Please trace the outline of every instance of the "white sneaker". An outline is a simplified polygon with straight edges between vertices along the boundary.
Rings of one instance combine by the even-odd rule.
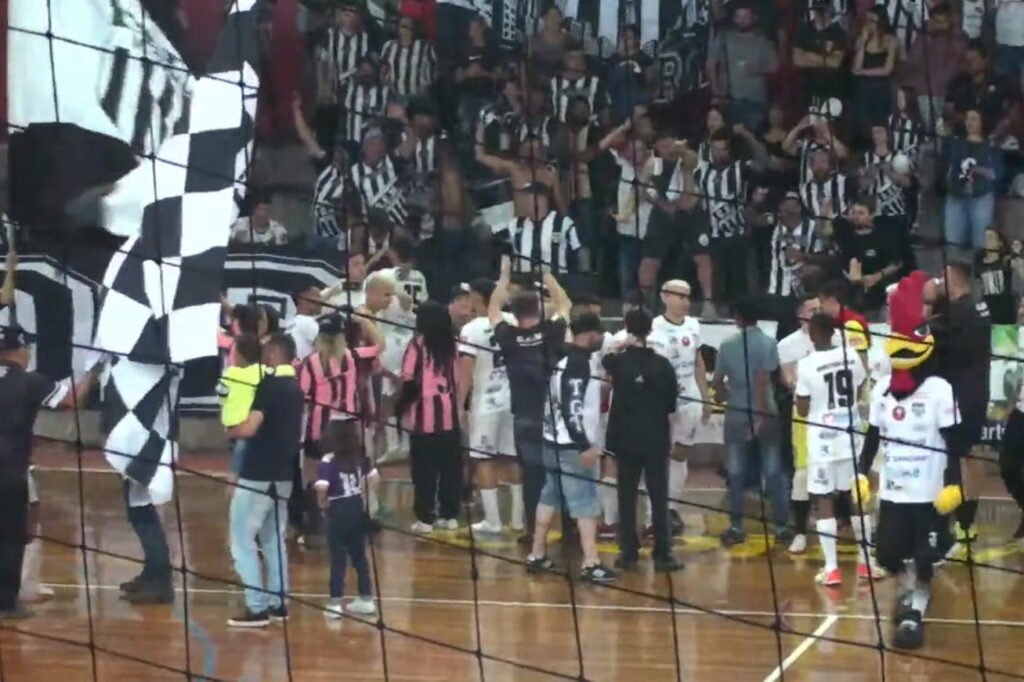
[[[793,539],[787,551],[792,554],[802,554],[806,552],[807,544],[806,534],[796,534]]]
[[[410,530],[415,533],[422,534],[429,534],[433,531],[433,527],[425,523],[420,521],[416,521],[411,525]]]
[[[440,530],[454,531],[458,529],[458,523],[457,519],[437,519],[435,522],[434,527]]]
[[[337,603],[329,603],[326,605],[324,610],[326,619],[339,619],[343,618],[344,613],[342,604],[339,600]]]
[[[373,600],[371,599],[357,598],[348,604],[346,608],[347,612],[351,614],[367,616],[375,615],[377,613],[377,609]]]
[[[502,525],[499,523],[492,523],[486,520],[472,524],[471,528],[474,533],[496,535],[502,533]]]

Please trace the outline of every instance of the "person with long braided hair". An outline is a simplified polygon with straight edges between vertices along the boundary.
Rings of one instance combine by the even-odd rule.
[[[402,416],[404,428],[410,433],[411,472],[414,486],[414,509],[416,518],[411,530],[420,533],[430,533],[435,520],[440,530],[457,530],[462,471],[461,462],[461,445],[455,374],[456,347],[451,317],[446,306],[428,300],[418,307],[416,317],[416,335],[405,352],[401,370],[402,387],[396,407],[396,415]],[[435,509],[439,509],[440,517],[436,516]]]

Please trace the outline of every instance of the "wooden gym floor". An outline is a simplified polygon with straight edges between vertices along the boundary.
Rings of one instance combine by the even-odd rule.
[[[527,577],[520,565],[477,553],[478,582],[473,585],[467,535],[446,533],[423,539],[385,529],[376,540],[376,564],[385,630],[353,619],[327,621],[316,607],[327,597],[327,555],[294,549],[291,554],[292,620],[263,631],[232,630],[224,622],[242,605],[226,546],[228,489],[221,480],[182,474],[179,519],[173,505],[164,509],[164,521],[176,563],[184,552],[188,566],[200,576],[189,579],[187,609],[180,590],[175,607],[133,607],[118,599],[117,585],[137,572],[139,549],[122,510],[119,479],[96,456],[86,458],[82,501],[75,458],[43,451],[38,476],[42,498],[43,582],[56,590],[55,600],[39,606],[33,619],[6,624],[0,635],[0,678],[5,682],[217,679],[226,680],[479,680],[482,672],[475,651],[479,635],[484,681],[539,680],[581,676],[574,613],[582,646],[582,676],[589,680],[677,680],[676,639],[682,679],[706,682],[786,679],[807,682],[870,682],[884,677],[870,589],[849,580],[838,591],[816,587],[812,579],[820,563],[815,549],[795,560],[781,548],[767,548],[762,536],[727,552],[715,538],[727,524],[723,514],[691,507],[687,515],[687,543],[676,548],[688,566],[669,580],[645,568],[612,587],[573,584],[576,607],[564,576]],[[985,667],[1011,675],[981,674],[969,575],[965,565],[948,565],[937,574],[925,648],[916,653],[928,661],[887,651],[884,656],[885,679],[929,682],[1024,679],[1024,670],[1024,547],[1005,543],[1018,519],[1011,502],[995,497],[984,500],[979,516],[981,538],[975,582]],[[412,487],[400,479],[385,482],[385,502],[397,512],[387,523],[403,529],[407,526]],[[720,508],[726,503],[715,476],[697,474],[688,501]],[[891,579],[876,586],[882,636],[889,642],[893,585]],[[482,551],[509,558],[523,557],[511,535],[478,543]],[[184,466],[219,473],[224,457],[186,457]],[[840,545],[844,577],[852,577],[855,547]],[[88,550],[83,566],[81,510]],[[607,545],[605,559],[613,562],[615,546]],[[1003,493],[997,482],[990,482],[993,496]],[[673,614],[668,594],[678,599]]]

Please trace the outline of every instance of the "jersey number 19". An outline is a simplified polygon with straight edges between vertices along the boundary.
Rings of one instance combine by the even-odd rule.
[[[828,387],[828,409],[831,410],[837,407],[844,408],[848,407],[852,404],[853,392],[853,383],[851,370],[843,369],[834,372],[826,373],[824,379]]]

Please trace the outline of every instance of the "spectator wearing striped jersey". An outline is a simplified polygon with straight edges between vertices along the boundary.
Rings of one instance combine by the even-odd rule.
[[[396,408],[410,437],[410,455],[414,492],[414,510],[416,519],[411,528],[413,532],[426,534],[432,531],[435,521],[439,529],[453,531],[458,528],[462,474],[460,420],[455,375],[456,343],[452,333],[452,320],[446,307],[438,303],[428,301],[419,306],[416,313],[416,336],[407,348],[402,364],[401,378],[403,382]]]
[[[293,100],[293,116],[296,134],[312,160],[312,164],[317,173],[317,177],[314,183],[311,210],[314,221],[314,235],[332,243],[341,252],[348,248],[347,229],[343,199],[345,194],[346,178],[351,162],[340,140],[335,140],[333,145],[329,148],[322,147],[307,124],[303,115],[300,97],[296,94]]]
[[[713,289],[710,296],[705,291],[705,298],[715,303],[705,306],[709,315],[717,314],[715,306],[733,302],[748,293],[752,265],[747,234],[747,216],[750,197],[748,184],[753,172],[763,169],[767,156],[764,146],[741,123],[733,127],[736,135],[748,144],[754,155],[753,161],[747,162],[736,159],[733,153],[733,138],[726,130],[720,130],[712,135],[710,143],[711,163],[699,165],[694,174],[695,191],[702,199],[709,223],[709,246],[713,264]]]
[[[354,3],[346,2],[332,13],[333,24],[328,26],[320,38],[315,57],[316,67],[316,99],[317,105],[315,124],[319,144],[326,147],[333,142],[337,134],[340,117],[339,92],[354,76],[358,61],[369,53],[373,47],[371,38],[365,29],[359,13]]]
[[[591,375],[590,355],[602,346],[604,332],[600,318],[592,313],[585,313],[571,323],[572,340],[551,374],[543,419],[545,480],[536,511],[532,550],[527,559],[527,570],[531,572],[548,571],[555,566],[547,554],[547,533],[558,511],[564,509],[577,523],[583,556],[580,574],[581,579],[596,582],[612,582],[617,574],[601,565],[597,549],[597,526],[601,511],[597,493],[597,483],[602,448],[598,445],[601,410],[601,382]]]
[[[791,191],[785,195],[779,205],[777,217],[771,238],[768,295],[773,309],[771,317],[780,321],[776,338],[782,338],[799,327],[795,315],[800,298],[804,292],[803,282],[806,277],[828,264],[830,256],[826,251],[826,242],[819,232],[816,220],[804,213],[797,193]]]
[[[819,149],[811,155],[810,175],[807,181],[802,183],[799,190],[804,210],[815,219],[829,219],[847,212],[851,195],[851,180],[837,170],[832,156],[827,150]]]
[[[352,166],[349,172],[349,180],[360,198],[364,219],[368,216],[371,209],[378,209],[386,213],[390,221],[396,225],[405,225],[408,214],[406,203],[406,190],[404,179],[400,174],[400,166],[389,156],[383,130],[378,127],[370,127],[362,136],[362,149],[361,160]]]
[[[889,126],[877,124],[871,127],[872,147],[863,153],[862,190],[867,190],[875,201],[875,220],[881,229],[894,235],[901,247],[902,273],[906,274],[916,269],[916,259],[911,240],[911,227],[914,217],[910,211],[909,191],[913,184],[913,166],[908,163],[909,172],[897,172],[894,162],[900,155],[910,162],[906,154],[894,148]]]
[[[589,262],[587,250],[582,246],[574,223],[570,217],[550,207],[550,195],[548,186],[538,182],[529,182],[525,185],[517,188],[517,201],[524,205],[524,212],[494,232],[494,237],[500,248],[512,257],[513,272],[549,272],[558,277],[574,272],[587,270]]]
[[[399,98],[408,98],[421,94],[432,86],[435,78],[436,62],[433,46],[421,37],[422,30],[416,19],[409,17],[401,17],[398,22],[397,38],[384,43],[381,53],[381,60],[386,69],[383,75],[383,80]]]
[[[576,96],[586,97],[592,111],[596,113],[603,111],[607,103],[607,97],[602,79],[598,75],[588,73],[586,59],[581,46],[575,45],[567,50],[563,59],[562,72],[551,79],[550,86],[550,99],[552,106],[553,115],[557,120],[564,121],[568,110],[568,102]]]
[[[343,133],[350,146],[362,138],[365,130],[383,118],[393,95],[391,88],[381,82],[381,68],[373,56],[367,55],[358,60],[356,73],[352,79],[344,85],[341,92],[340,101],[341,111],[344,121]],[[356,149],[349,149],[350,155],[355,156]]]

